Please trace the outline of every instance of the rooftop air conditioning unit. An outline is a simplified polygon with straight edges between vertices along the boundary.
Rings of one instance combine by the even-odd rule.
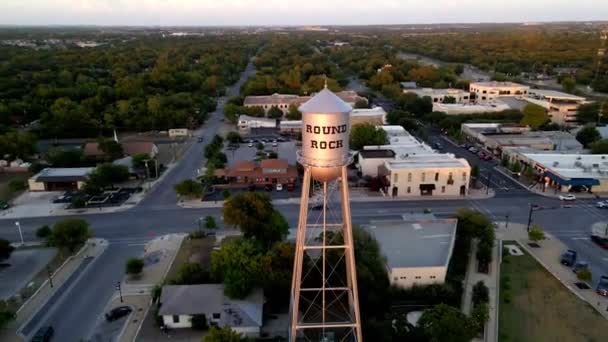
[[[554,162],[553,163],[553,167],[557,167],[559,164],[560,163],[556,161]]]
[[[582,167],[582,163],[579,161],[577,161],[573,164],[577,167]]]

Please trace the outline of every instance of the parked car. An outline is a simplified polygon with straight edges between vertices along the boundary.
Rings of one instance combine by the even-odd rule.
[[[598,245],[603,248],[608,249],[608,226],[607,226],[600,224],[592,225],[591,240],[592,241]]]
[[[278,191],[282,191],[283,189],[283,185],[279,183],[277,184],[276,185],[276,190]]]
[[[597,202],[596,205],[597,208],[608,208],[608,201],[599,201],[601,202]]]
[[[295,188],[294,184],[290,183],[288,183],[287,186],[287,191],[291,192],[295,190]]]
[[[433,145],[435,149],[439,150],[443,149],[443,147],[440,143],[436,142],[437,143],[433,143],[435,144]]]
[[[198,137],[197,142],[199,143],[203,142],[203,137]]]
[[[253,143],[251,142],[249,142],[248,145],[248,147],[253,147]]]
[[[472,153],[476,154],[477,153],[480,151],[475,147],[470,147],[468,150]]]
[[[578,273],[579,271],[588,270],[589,270],[589,266],[587,262],[585,261],[576,261],[574,265],[572,269],[572,270],[574,273]]]
[[[276,139],[272,141],[272,146],[274,147],[278,146],[278,143]]]
[[[50,341],[54,333],[54,330],[52,326],[44,326],[38,329],[38,330],[33,337],[32,336],[31,342],[45,342]]]
[[[125,306],[120,306],[113,309],[109,312],[105,314],[105,317],[108,322],[114,321],[125,316],[129,315],[132,311],[131,307]]]
[[[563,265],[571,267],[575,264],[577,256],[577,252],[573,250],[568,250],[562,254],[560,262]]]
[[[0,201],[0,210],[4,210],[9,208],[10,207],[9,203],[8,203],[4,201]]]
[[[608,276],[604,275],[602,276],[601,276],[597,286],[596,288],[596,292],[600,295],[607,297],[608,297]]]
[[[572,194],[569,194],[565,195],[560,195],[559,198],[562,201],[574,201],[576,200],[576,196]]]

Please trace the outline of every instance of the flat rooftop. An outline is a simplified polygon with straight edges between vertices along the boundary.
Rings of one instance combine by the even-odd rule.
[[[69,181],[77,181],[86,179],[87,175],[91,173],[95,168],[91,167],[84,167],[80,168],[46,168],[42,170],[37,174],[32,177],[39,182],[52,181],[56,182]]]
[[[437,95],[438,96],[448,96],[453,95],[455,96],[470,95],[470,92],[465,91],[461,89],[451,88],[442,88],[444,89],[437,88],[417,88],[415,89],[406,89],[405,92],[418,94],[417,95],[420,97]]]
[[[469,85],[471,86],[492,87],[500,88],[501,87],[521,87],[528,88],[530,87],[521,84],[505,81],[507,82],[491,81],[486,81],[482,82],[474,82]]]
[[[369,149],[365,150],[361,150],[359,153],[362,157],[367,159],[382,158],[392,158],[395,156],[395,152],[389,149]]]
[[[448,154],[434,154],[432,155],[418,155],[410,156],[393,160],[389,160],[384,163],[389,170],[404,169],[427,168],[466,168],[470,167],[465,158],[455,158],[454,155]]]
[[[381,251],[386,258],[388,266],[392,268],[447,266],[452,252],[456,231],[457,219],[444,219],[428,218],[430,219],[414,220],[373,221],[366,228],[378,241]]]
[[[537,96],[543,98],[553,99],[560,100],[585,101],[586,98],[563,92],[553,90],[543,89],[530,89],[529,94],[530,97]]]
[[[553,173],[562,177],[572,179],[581,178],[608,179],[608,154],[598,154],[594,155],[588,154],[582,154],[536,153],[522,153],[525,157],[549,170]]]

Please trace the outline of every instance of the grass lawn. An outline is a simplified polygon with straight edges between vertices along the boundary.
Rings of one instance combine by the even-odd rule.
[[[14,180],[15,181],[21,181],[26,183],[30,175],[29,173],[2,173],[0,176],[0,200],[8,202],[22,192],[24,190],[16,190],[9,187],[9,183]]]
[[[501,266],[500,310],[499,315],[499,341],[523,342],[528,341],[562,341],[566,342],[583,341],[608,341],[608,321],[601,316],[588,304],[577,297],[566,288],[531,256],[524,251],[525,255],[521,256],[506,256]]]
[[[210,265],[211,252],[215,242],[215,238],[214,236],[197,239],[186,238],[182,243],[181,247],[176,256],[170,270],[167,275],[166,280],[172,279],[176,274],[181,265],[188,262],[199,262],[204,268],[208,268]]]

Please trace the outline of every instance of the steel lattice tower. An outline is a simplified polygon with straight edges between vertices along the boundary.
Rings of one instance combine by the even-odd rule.
[[[297,234],[291,297],[291,316],[290,341],[362,341],[350,205],[349,200],[347,168],[350,158],[348,145],[349,129],[349,114],[352,108],[329,90],[324,89],[299,108],[303,112],[302,150],[298,155],[298,160],[304,167],[304,173]]]

